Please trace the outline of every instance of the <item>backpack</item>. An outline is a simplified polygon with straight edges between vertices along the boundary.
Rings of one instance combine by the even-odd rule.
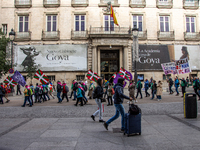
[[[83,90],[81,90],[82,95],[84,96],[85,95],[85,91]]]
[[[136,105],[135,104],[131,104],[130,106],[129,104],[129,112],[127,112],[131,115],[139,115],[137,114],[141,113],[141,109]]]
[[[141,82],[140,84],[141,90],[143,88],[143,84]]]
[[[94,99],[97,98],[97,94],[96,90],[97,92],[97,87],[93,90],[92,95],[92,96]]]
[[[39,93],[39,87],[36,87],[35,89],[35,93]]]
[[[65,84],[65,92],[68,93],[69,91],[68,85],[67,87]]]
[[[31,92],[30,89],[26,89],[28,90],[28,96],[31,96]]]
[[[44,87],[43,90],[44,93],[48,92],[48,88],[46,87]]]
[[[39,92],[38,92],[41,96],[42,94],[42,88],[39,88]]]

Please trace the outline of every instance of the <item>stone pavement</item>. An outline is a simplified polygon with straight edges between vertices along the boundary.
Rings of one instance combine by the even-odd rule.
[[[94,100],[90,100],[89,104],[82,107],[78,106],[78,107],[73,106],[74,101],[67,103],[66,101],[61,104],[57,104],[55,99],[41,104],[35,104],[34,107],[26,107],[24,108],[20,107],[23,102],[23,97],[9,97],[12,101],[8,104],[0,105],[0,150],[95,150],[130,150],[192,150],[200,150],[200,115],[195,119],[185,119],[183,116],[183,99],[179,96],[169,95],[165,91],[161,102],[154,100],[150,100],[149,97],[139,100],[138,104],[142,111],[142,134],[128,137],[123,135],[123,133],[115,133],[116,129],[121,127],[120,123],[121,117],[109,125],[109,131],[106,131],[102,123],[98,123],[98,116],[95,122],[90,118],[91,114],[97,110],[97,107]],[[105,106],[104,120],[108,120],[115,112],[114,106]],[[126,113],[128,110],[128,105],[125,101],[124,105]],[[200,113],[200,101],[198,101],[198,113]]]

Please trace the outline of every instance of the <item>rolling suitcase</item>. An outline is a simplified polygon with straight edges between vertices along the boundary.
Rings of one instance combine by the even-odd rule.
[[[139,133],[137,134],[141,135],[141,113],[140,113],[137,115],[131,115],[128,113],[126,113],[125,116],[125,127],[124,136],[126,133],[128,137],[130,134],[135,134]]]

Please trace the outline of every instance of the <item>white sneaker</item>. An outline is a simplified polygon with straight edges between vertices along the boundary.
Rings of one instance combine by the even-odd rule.
[[[136,103],[139,101],[135,100],[135,104]]]

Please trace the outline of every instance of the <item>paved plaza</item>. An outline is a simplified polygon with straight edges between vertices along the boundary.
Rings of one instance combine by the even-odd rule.
[[[95,122],[90,118],[91,114],[97,109],[94,100],[90,100],[88,104],[82,107],[78,106],[78,107],[72,106],[75,102],[70,99],[69,104],[65,101],[61,104],[57,104],[57,99],[51,100],[41,104],[36,104],[32,107],[26,107],[24,108],[20,107],[23,102],[23,96],[18,96],[10,97],[11,102],[0,106],[0,150],[95,150],[130,150],[200,150],[200,115],[195,119],[185,119],[183,115],[183,98],[171,95],[164,91],[162,101],[151,100],[148,98],[139,99],[138,105],[142,110],[142,134],[128,137],[118,132],[118,128],[120,128],[120,118],[114,122],[110,124],[108,132],[105,129],[102,123],[98,123],[98,116]],[[115,112],[114,106],[106,106],[106,102],[105,104],[104,120],[108,120]],[[128,105],[125,101],[124,105],[127,113],[128,110]],[[200,113],[200,108],[198,107],[198,112]],[[199,106],[200,101],[198,101],[198,105]]]

